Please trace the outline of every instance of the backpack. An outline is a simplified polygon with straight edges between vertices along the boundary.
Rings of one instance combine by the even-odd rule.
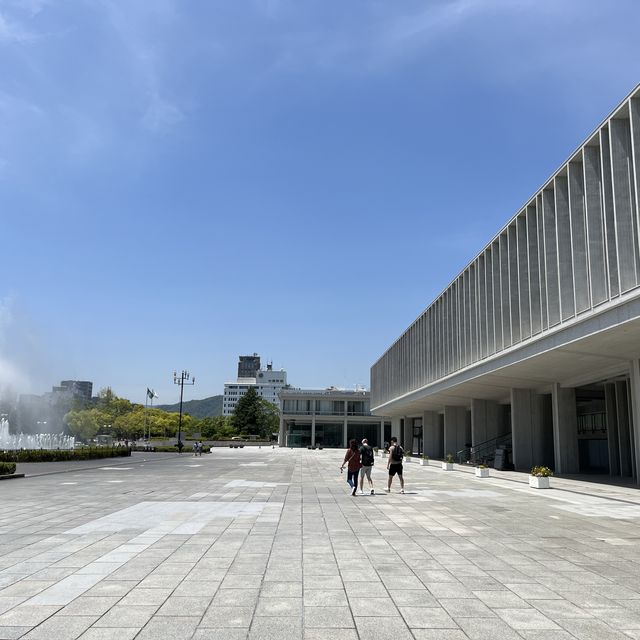
[[[399,444],[395,445],[394,450],[391,457],[396,462],[402,462],[404,454],[404,450]]]
[[[368,446],[362,446],[360,450],[361,454],[361,464],[364,466],[372,466],[374,463],[374,458],[371,447],[367,445]]]

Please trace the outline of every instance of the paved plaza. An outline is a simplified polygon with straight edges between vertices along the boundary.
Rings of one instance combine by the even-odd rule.
[[[584,483],[579,480],[553,479],[555,490],[530,490],[523,475],[506,473],[480,480],[466,469],[446,473],[437,466],[406,465],[407,494],[383,494],[385,462],[377,457],[374,476],[377,494],[351,497],[339,469],[343,453],[335,450],[218,449],[203,457],[137,454],[128,460],[102,461],[85,469],[0,482],[0,639],[93,640],[237,640],[241,639],[370,640],[486,640],[640,639],[640,493],[636,489]]]

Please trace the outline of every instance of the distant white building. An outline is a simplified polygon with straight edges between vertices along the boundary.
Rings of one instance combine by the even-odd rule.
[[[287,386],[287,374],[285,370],[273,370],[272,364],[267,364],[267,368],[258,370],[255,377],[247,378],[237,378],[236,381],[225,383],[223,401],[223,415],[226,416],[232,415],[239,399],[246,394],[249,388],[253,387],[259,396],[272,403],[278,407],[279,402],[278,393]]]

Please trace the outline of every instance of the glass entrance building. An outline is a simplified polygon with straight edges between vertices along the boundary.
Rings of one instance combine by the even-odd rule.
[[[331,388],[322,390],[285,389],[279,393],[281,419],[280,424],[279,445],[291,447],[314,447],[341,448],[346,447],[350,439],[355,439],[360,443],[363,438],[367,438],[371,446],[379,447],[389,440],[391,433],[391,421],[382,417],[372,416],[370,410],[370,392],[358,390],[354,391]]]

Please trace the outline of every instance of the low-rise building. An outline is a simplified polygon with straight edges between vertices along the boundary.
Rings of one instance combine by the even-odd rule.
[[[370,415],[370,393],[365,390],[345,390],[333,387],[323,390],[284,389],[279,393],[281,420],[280,418],[279,446],[298,447],[316,446],[345,448],[352,437],[359,442],[366,437],[372,447],[380,447],[391,438],[391,420],[384,417]]]

